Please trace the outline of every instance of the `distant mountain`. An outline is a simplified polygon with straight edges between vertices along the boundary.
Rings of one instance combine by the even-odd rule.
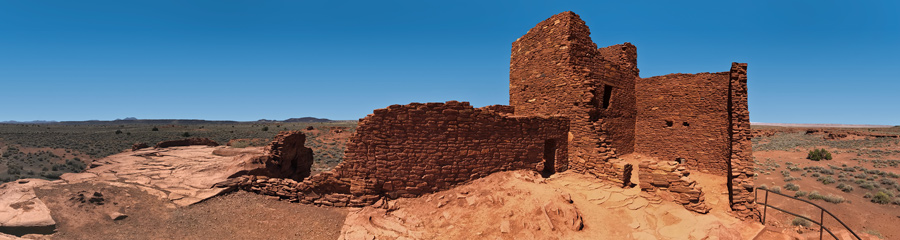
[[[283,121],[284,122],[303,122],[307,123],[312,122],[332,122],[332,120],[324,118],[307,117],[303,117],[301,118],[290,118]]]
[[[0,122],[0,123],[11,124],[40,124],[57,123],[57,121],[35,120],[33,121],[22,121],[24,122],[16,121],[6,121]]]
[[[127,118],[125,119],[119,119],[111,121],[92,120],[84,121],[66,121],[58,122],[59,124],[76,125],[82,125],[87,124],[91,125],[112,124],[142,124],[165,125],[183,125],[206,124],[217,124],[240,123],[237,121],[219,120],[209,121],[211,120],[191,119],[133,119]]]
[[[879,125],[857,124],[814,124],[792,123],[771,123],[751,122],[751,125],[758,126],[768,126],[791,127],[797,127],[820,128],[887,128],[896,127],[898,126],[886,125]]]
[[[184,119],[138,119],[134,117],[129,117],[122,119],[110,120],[97,120],[75,121],[50,121],[40,120],[20,122],[21,121],[8,121],[0,122],[0,124],[53,124],[76,125],[91,125],[114,124],[143,124],[166,125],[176,125],[213,124],[220,124],[239,123],[242,121],[220,120]],[[314,123],[333,122],[335,121],[325,118],[304,117],[300,118],[290,118],[283,121],[262,119],[254,121],[260,123],[294,122],[297,123]]]

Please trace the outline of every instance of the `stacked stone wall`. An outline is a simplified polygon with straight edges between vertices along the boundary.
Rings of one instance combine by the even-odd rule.
[[[382,198],[412,197],[447,189],[457,184],[486,176],[494,172],[523,169],[530,169],[550,173],[564,171],[568,168],[566,136],[569,130],[568,118],[557,116],[535,117],[503,116],[491,110],[476,109],[465,102],[452,101],[445,103],[415,103],[407,105],[395,105],[379,110],[360,120],[357,130],[350,140],[343,162],[331,171],[318,174],[299,182],[287,179],[247,176],[242,177],[237,181],[243,189],[301,202],[335,206],[362,206],[373,203]]]
[[[758,219],[760,215],[754,201],[753,193],[754,189],[753,176],[752,147],[751,140],[752,136],[751,132],[748,106],[747,63],[732,63],[729,78],[729,114],[730,124],[728,128],[730,136],[730,152],[728,177],[729,197],[732,208],[738,215],[745,218]]]
[[[637,106],[638,110],[635,147],[637,152],[665,161],[675,161],[680,159],[689,169],[705,171],[723,176],[727,174],[730,155],[729,116],[729,72],[720,73],[672,74],[640,79],[637,85]]]
[[[616,160],[618,154],[626,154],[633,151],[634,141],[635,108],[634,81],[638,76],[636,65],[636,49],[629,43],[598,49],[590,37],[590,30],[578,16],[571,12],[563,12],[538,24],[527,33],[512,44],[510,74],[510,104],[518,115],[541,116],[559,114],[570,118],[569,151],[570,166],[573,170],[590,173],[602,178],[627,183],[626,172],[631,166]]]
[[[291,178],[289,179],[300,180],[310,176],[313,159],[313,154],[312,149],[305,147],[305,141],[306,137],[304,133],[300,131],[283,131],[274,137],[273,141],[265,148],[266,155],[258,157],[255,161],[264,165],[266,170],[265,175],[272,177]]]
[[[710,209],[705,203],[705,198],[701,187],[697,185],[696,181],[689,178],[690,171],[689,171],[677,161],[666,161],[656,162],[645,160],[639,164],[639,177],[640,187],[642,191],[660,194],[666,194],[658,191],[664,191],[673,195],[673,200],[678,203],[684,205],[686,209],[700,213],[708,213]]]

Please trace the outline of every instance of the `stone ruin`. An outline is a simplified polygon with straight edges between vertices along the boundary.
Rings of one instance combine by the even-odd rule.
[[[523,169],[539,171],[547,175],[567,169],[567,134],[569,130],[569,120],[561,116],[514,116],[493,110],[509,108],[491,106],[475,109],[466,102],[450,101],[446,103],[414,103],[406,105],[394,105],[384,109],[377,109],[374,113],[361,120],[355,133],[351,136],[343,161],[332,170],[306,178],[272,178],[268,176],[244,175],[235,182],[239,187],[249,191],[278,196],[292,201],[333,206],[361,206],[370,205],[383,198],[413,197],[447,189],[457,184],[483,177],[495,172]],[[302,131],[283,133],[278,137],[304,136]],[[304,165],[307,173],[310,165]],[[278,144],[277,138],[272,145]]]
[[[442,190],[495,172],[520,169],[532,169],[546,175],[568,170],[585,173],[630,187],[633,166],[618,157],[636,152],[655,160],[641,163],[638,169],[644,191],[666,190],[689,209],[700,212],[709,211],[703,203],[702,192],[693,181],[683,179],[691,170],[726,176],[731,208],[741,217],[758,218],[752,196],[753,191],[749,115],[747,101],[747,64],[733,62],[729,71],[716,73],[674,74],[645,78],[639,76],[636,47],[629,43],[600,48],[591,40],[589,27],[573,12],[563,12],[541,22],[512,44],[509,86],[510,101],[508,106],[498,105],[475,108],[464,102],[398,104],[377,111],[360,120],[357,131],[351,136],[343,162],[331,171],[308,177],[308,164],[278,167],[279,171],[302,171],[289,177],[280,172],[279,177],[246,175],[234,181],[241,188],[294,201],[334,206],[366,206],[384,198],[413,197]],[[297,131],[290,136],[303,135]]]

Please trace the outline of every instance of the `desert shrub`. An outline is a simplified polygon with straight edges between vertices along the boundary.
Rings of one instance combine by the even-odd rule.
[[[795,192],[795,193],[794,197],[801,198],[799,197],[803,197],[807,195],[807,193],[803,191],[799,191]]]
[[[779,186],[775,186],[770,189],[769,190],[769,191],[777,193],[780,193],[781,192],[781,188]]]
[[[767,185],[763,184],[758,187],[760,189],[766,190],[768,189]]]
[[[188,132],[184,132],[182,135],[183,137],[187,137],[186,138],[191,136],[192,135]]]
[[[824,197],[824,196],[820,194],[816,191],[812,191],[807,195],[808,199],[813,200],[823,199]]]
[[[860,172],[859,174],[854,175],[855,178],[864,179],[868,178],[868,175],[865,173],[864,172]]]
[[[795,226],[810,227],[811,223],[807,220],[803,218],[797,217],[792,220],[792,225]]]
[[[58,172],[52,171],[54,172],[42,172],[40,175],[43,177],[50,179],[59,179],[60,177],[63,173],[62,172]]]
[[[892,204],[896,205],[900,205],[900,198],[894,198],[891,203]]]
[[[807,159],[814,160],[812,161],[828,160],[832,160],[832,156],[831,153],[824,149],[816,149],[809,151]]]
[[[867,192],[869,193],[866,193],[863,197],[867,199],[869,199],[873,197],[873,194],[871,192]]]
[[[880,183],[884,185],[891,186],[897,186],[898,184],[895,180],[884,178],[883,178],[879,180],[879,184]]]
[[[880,239],[884,239],[884,238],[881,233],[876,230],[870,229],[862,232],[878,237]]]
[[[865,183],[860,184],[860,187],[866,189],[871,190],[875,189],[879,187],[878,184],[875,183],[870,181],[863,182]]]
[[[788,183],[783,187],[787,190],[793,191],[797,191],[800,190],[800,186],[793,183]]]
[[[798,167],[794,166],[788,166],[787,169],[791,171],[801,171],[802,169]]]
[[[818,173],[814,173],[810,176],[813,177],[819,177],[822,176]]]
[[[844,202],[845,200],[844,198],[840,196],[834,195],[829,194],[829,195],[823,197],[823,200],[830,203],[834,203],[836,204]]]
[[[847,184],[841,183],[836,186],[836,187],[842,191],[845,192],[850,192],[855,188]]]
[[[154,126],[151,130],[152,131],[159,131],[159,129],[158,128]]]
[[[823,177],[819,177],[817,180],[822,182],[822,183],[826,185],[837,182],[835,180],[835,179],[830,176],[821,176]]]
[[[115,133],[115,134],[119,134],[124,133],[120,130],[116,130]]]
[[[887,193],[879,191],[878,193],[874,194],[870,201],[874,203],[882,204],[886,204],[890,202],[891,200],[891,198]]]
[[[262,131],[268,131],[269,129],[269,127],[268,126],[264,126],[262,129]]]

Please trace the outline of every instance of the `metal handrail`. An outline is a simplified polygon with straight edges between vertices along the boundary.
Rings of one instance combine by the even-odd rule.
[[[824,213],[828,213],[831,217],[839,223],[853,235],[856,239],[861,240],[859,236],[842,221],[833,214],[824,208],[816,204],[809,201],[786,195],[779,192],[773,192],[761,187],[757,187],[756,190],[765,190],[765,198],[762,204],[764,206],[763,213],[761,219],[761,223],[765,223],[766,216],[766,212],[767,208],[772,208],[791,215],[802,218],[809,221],[814,223],[820,226],[820,234],[819,239],[821,240],[823,235],[823,230],[829,234],[836,239],[839,238],[834,234],[828,228],[824,226]],[[768,194],[769,192],[785,197],[807,203],[820,209],[820,218],[819,222],[809,218],[768,204]],[[754,202],[760,203],[757,200],[759,191],[754,191]]]

